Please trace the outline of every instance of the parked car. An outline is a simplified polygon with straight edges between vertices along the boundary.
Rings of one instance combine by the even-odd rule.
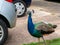
[[[15,27],[16,19],[16,13],[15,8],[16,10],[14,3],[13,5],[12,1],[6,0],[0,0],[0,45],[3,45],[7,39],[8,37],[8,28],[12,28]]]
[[[27,10],[27,9],[31,4],[32,0],[13,0],[13,2],[16,6],[17,14],[18,17],[24,16]]]

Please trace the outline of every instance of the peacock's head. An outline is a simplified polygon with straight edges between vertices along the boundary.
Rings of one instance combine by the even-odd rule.
[[[34,12],[34,10],[31,10],[27,11],[27,14],[31,17]]]

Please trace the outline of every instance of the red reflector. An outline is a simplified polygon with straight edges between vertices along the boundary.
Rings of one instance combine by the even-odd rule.
[[[13,2],[13,0],[7,0],[5,1],[12,2]]]

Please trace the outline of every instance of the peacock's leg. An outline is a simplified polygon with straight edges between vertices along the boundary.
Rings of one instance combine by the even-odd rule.
[[[40,38],[38,38],[38,42],[40,42]]]
[[[44,40],[44,45],[46,45],[46,42],[44,38],[42,36],[43,42]]]
[[[40,38],[38,38],[38,45],[40,45]]]

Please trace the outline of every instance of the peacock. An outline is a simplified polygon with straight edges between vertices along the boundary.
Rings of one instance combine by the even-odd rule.
[[[45,42],[44,38],[43,37],[46,33],[47,35],[52,33],[56,30],[54,30],[57,26],[58,25],[53,25],[49,23],[41,22],[34,24],[32,20],[32,12],[35,12],[33,11],[29,11],[27,12],[28,16],[28,23],[27,28],[28,26],[28,32],[34,37],[38,38],[39,43],[40,41],[40,37],[42,37],[44,41]],[[45,44],[45,45],[46,45],[47,44]]]

